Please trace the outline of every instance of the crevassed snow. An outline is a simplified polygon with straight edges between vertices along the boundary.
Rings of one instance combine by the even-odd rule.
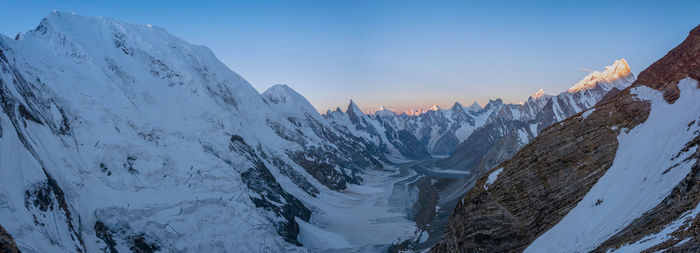
[[[678,158],[671,160],[693,137],[693,132],[697,130],[697,125],[688,130],[688,123],[697,119],[700,114],[700,91],[697,87],[697,81],[687,78],[679,82],[680,98],[673,104],[668,104],[663,98],[660,92],[644,86],[632,89],[632,93],[640,99],[652,101],[651,110],[647,121],[618,136],[619,145],[613,164],[584,197],[561,221],[534,241],[524,252],[585,252],[593,249],[664,199],[670,192],[689,172],[694,161],[682,162],[695,149],[684,153]],[[668,173],[663,172],[671,167]],[[677,162],[678,166],[671,168]]]
[[[490,173],[487,179],[487,181],[484,185],[484,189],[488,189],[488,186],[492,184],[497,180],[498,176],[503,170],[503,168],[500,168]]]
[[[397,172],[375,171],[369,171],[362,177],[366,179],[361,186],[349,184],[346,192],[330,192],[317,199],[309,199],[310,206],[317,213],[312,216],[312,226],[300,226],[302,237],[308,243],[304,246],[315,251],[322,252],[337,249],[352,252],[369,252],[385,250],[392,243],[399,243],[404,240],[414,237],[418,228],[414,222],[409,220],[404,212],[403,206],[399,207],[392,205],[391,201],[395,183],[406,180],[416,174],[411,174],[401,177],[391,177]],[[318,240],[313,240],[306,237],[313,235],[320,236],[339,241],[342,245],[334,245]]]

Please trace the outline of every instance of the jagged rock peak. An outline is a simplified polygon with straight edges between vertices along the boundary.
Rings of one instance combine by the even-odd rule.
[[[585,77],[574,86],[567,90],[567,92],[572,93],[592,88],[596,86],[598,82],[604,82],[611,83],[620,80],[628,78],[634,78],[632,73],[626,60],[625,59],[616,60],[611,66],[606,66],[604,72],[595,71],[591,73]]]
[[[351,114],[349,113],[354,113],[363,114],[363,113],[352,99],[351,99],[346,111],[346,113]]]

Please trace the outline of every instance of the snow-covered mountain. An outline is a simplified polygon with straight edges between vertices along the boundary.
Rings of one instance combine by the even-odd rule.
[[[700,26],[697,26],[680,45],[639,74],[639,78],[629,87],[609,95],[593,107],[542,130],[540,135],[514,155],[511,159],[492,167],[475,182],[472,189],[458,201],[450,220],[443,241],[431,250],[435,252],[697,252],[700,247],[699,227],[700,213],[700,81]],[[589,78],[571,88],[577,91],[590,88]],[[626,73],[613,66],[603,73]],[[594,77],[599,77],[601,73],[593,73]]]
[[[485,108],[495,107],[500,108],[497,113],[492,115],[481,128],[477,129],[457,147],[451,156],[437,162],[438,166],[447,168],[481,172],[487,170],[511,157],[516,152],[539,134],[539,132],[553,124],[561,121],[593,106],[604,98],[612,90],[612,94],[629,86],[634,80],[634,76],[631,72],[625,60],[621,59],[616,61],[603,72],[594,72],[590,74],[570,89],[555,96],[547,95],[541,90],[532,95],[526,103],[504,105],[499,101],[492,101]]]
[[[416,115],[398,114],[382,107],[366,117],[352,116],[363,114],[352,101],[344,115],[340,110],[327,113],[333,118],[357,118],[357,121],[351,121],[357,129],[375,137],[378,142],[391,143],[395,147],[388,147],[388,153],[412,159],[421,159],[433,155],[454,155],[453,160],[465,161],[463,155],[472,153],[467,151],[457,152],[458,148],[464,150],[479,142],[476,138],[487,138],[489,142],[496,142],[506,136],[513,134],[518,143],[513,149],[515,151],[535,137],[543,128],[560,121],[592,106],[599,101],[611,90],[620,90],[631,84],[634,78],[626,61],[622,59],[616,61],[603,72],[593,72],[569,89],[555,96],[546,95],[542,89],[532,95],[526,102],[519,104],[504,104],[501,99],[490,100],[484,108],[475,103],[467,108],[456,102],[450,109],[441,109],[437,105]],[[465,165],[452,162],[449,166],[463,168]],[[477,146],[477,149],[488,152],[490,147]],[[384,132],[386,137],[377,136]],[[475,140],[467,141],[470,137]]]
[[[354,136],[349,129],[330,124],[301,96],[286,86],[276,86],[261,95],[247,82],[220,62],[207,47],[193,45],[169,34],[164,29],[148,25],[135,25],[100,17],[93,18],[62,12],[52,12],[43,20],[37,28],[13,39],[0,35],[0,101],[3,109],[0,115],[0,225],[13,237],[23,252],[99,251],[104,248],[112,252],[133,250],[150,251],[279,251],[299,250],[299,223],[308,224],[314,211],[332,191],[343,191],[349,183],[360,183],[359,170],[383,169],[384,154],[376,151],[375,143]]]

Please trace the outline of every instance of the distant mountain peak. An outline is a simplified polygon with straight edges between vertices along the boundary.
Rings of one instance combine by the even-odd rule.
[[[467,107],[467,109],[473,112],[477,112],[483,109],[476,101],[471,104],[471,105]]]
[[[346,113],[354,113],[363,114],[363,113],[359,108],[355,102],[351,99],[346,111]]]
[[[541,89],[539,90],[532,95],[532,98],[537,99],[543,96],[544,95],[544,91],[545,90]]]
[[[614,82],[618,80],[625,79],[633,76],[626,60],[625,59],[621,59],[616,61],[610,66],[606,66],[604,72],[595,71],[591,73],[585,77],[574,86],[567,90],[567,92],[572,93],[578,92],[584,90],[595,87],[598,82],[605,82],[610,83]]]
[[[383,105],[380,105],[376,111],[370,111],[370,114],[378,115],[383,116],[393,116],[397,115],[396,110],[387,108]]]

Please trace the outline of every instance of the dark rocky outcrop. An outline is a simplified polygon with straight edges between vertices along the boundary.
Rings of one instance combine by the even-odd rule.
[[[1,226],[0,227],[0,253],[19,253],[20,251],[17,247],[17,246],[12,236]]]
[[[121,240],[125,241],[131,252],[140,253],[151,253],[159,251],[161,247],[158,242],[153,240],[143,233],[136,233],[128,227],[121,227],[117,229],[108,228],[102,221],[97,221],[93,227],[95,231],[95,235],[105,243],[106,247],[100,249],[104,252],[115,253],[120,252],[116,249],[117,243],[116,238],[120,238]]]
[[[253,165],[241,174],[242,179],[248,188],[257,194],[257,196],[250,196],[252,202],[258,207],[273,212],[278,216],[284,218],[284,220],[275,224],[277,228],[278,233],[288,242],[301,246],[301,243],[296,239],[299,232],[299,226],[295,219],[297,217],[308,222],[311,216],[311,211],[297,198],[284,190],[271,173],[266,165],[257,154],[245,141],[241,136],[233,135],[230,140],[229,150],[245,156]]]

